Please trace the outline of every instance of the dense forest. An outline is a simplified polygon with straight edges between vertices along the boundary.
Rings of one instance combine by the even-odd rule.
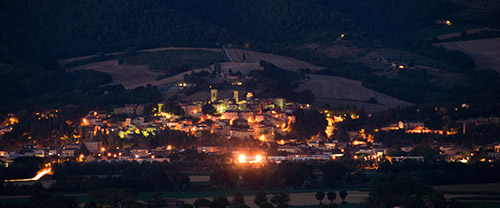
[[[478,90],[487,95],[492,93],[488,79],[494,79],[493,86],[498,82],[497,75],[486,77],[470,72],[475,63],[465,54],[432,47],[429,42],[416,41],[408,38],[411,33],[433,24],[436,19],[453,18],[455,13],[464,7],[449,1],[418,0],[414,1],[371,0],[355,1],[337,0],[333,1],[319,0],[191,0],[181,1],[167,0],[159,1],[147,0],[115,1],[51,1],[47,0],[35,1],[20,0],[16,1],[0,0],[0,60],[1,88],[0,95],[2,103],[0,114],[19,110],[36,103],[56,107],[70,103],[91,103],[95,106],[121,104],[134,97],[123,93],[134,93],[117,86],[97,87],[111,81],[109,75],[96,72],[63,72],[56,63],[58,59],[84,55],[104,54],[134,48],[138,50],[147,48],[175,46],[204,47],[217,47],[221,44],[247,45],[254,50],[274,51],[302,59],[327,68],[319,73],[346,77],[363,81],[364,86],[407,101],[418,103],[457,100],[475,100],[473,92]],[[375,75],[369,67],[359,64],[321,58],[318,54],[300,51],[290,51],[282,46],[321,41],[323,43],[336,40],[340,34],[346,34],[346,39],[359,41],[376,40],[388,42],[396,47],[444,62],[453,68],[444,70],[469,74],[470,80],[452,90],[444,89],[429,81],[428,76],[424,72],[402,73],[396,78]],[[495,20],[484,21],[484,17],[474,17],[464,20],[457,17],[453,22],[474,23],[490,26],[499,25]],[[146,91],[152,90],[151,95],[159,94],[150,86]],[[493,17],[500,13],[494,10],[489,12]],[[302,96],[310,98],[311,93]],[[491,73],[486,71],[479,74]],[[100,100],[90,102],[96,98]]]
[[[450,17],[459,7],[447,1],[420,0],[416,1],[367,0],[363,1],[288,0],[240,0],[236,1],[226,0],[197,0],[175,1],[171,0],[157,1],[77,1],[13,1],[1,0],[0,5],[0,26],[1,62],[9,61],[10,56],[22,57],[28,60],[48,64],[56,58],[63,58],[93,54],[99,51],[109,52],[120,51],[129,46],[134,46],[138,49],[167,46],[214,46],[218,43],[251,43],[256,46],[278,42],[338,37],[339,33],[350,33],[351,37],[364,38],[374,37],[391,39],[422,28],[437,19]]]

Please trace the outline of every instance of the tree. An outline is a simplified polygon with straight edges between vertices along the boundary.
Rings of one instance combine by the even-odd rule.
[[[320,204],[322,204],[322,201],[325,197],[325,193],[321,191],[319,191],[315,194],[315,198],[320,201]]]
[[[254,203],[258,206],[260,206],[263,202],[267,202],[267,194],[263,191],[257,191],[255,195]]]
[[[259,205],[259,208],[274,208],[272,204],[266,201],[262,203]]]
[[[148,199],[147,204],[148,207],[153,208],[159,208],[167,206],[167,204],[163,196],[160,192],[156,192],[152,197]]]
[[[337,195],[335,192],[331,191],[330,191],[326,194],[329,201],[330,199],[330,203],[334,203],[332,202],[336,199]]]
[[[294,125],[293,124],[293,129],[292,133],[300,139],[310,139],[312,136],[317,135],[323,131],[327,127],[327,122],[324,115],[319,112],[315,110],[306,111],[299,109],[294,112],[295,118],[296,116],[296,121]]]
[[[244,201],[243,194],[240,192],[233,192],[232,196],[233,200],[231,201],[231,205],[234,207],[238,206],[238,205],[246,203]]]
[[[212,115],[216,113],[216,109],[210,104],[207,104],[202,106],[202,110],[203,114],[207,114]]]
[[[196,199],[196,200],[193,204],[196,208],[203,207],[208,207],[212,204],[211,203],[208,199],[202,198],[198,198],[200,199]]]
[[[271,198],[271,202],[277,206],[279,208],[285,208],[289,206],[288,203],[290,200],[290,198],[288,194],[282,191],[282,192],[277,193],[273,194],[273,197]]]
[[[219,168],[214,170],[214,171],[210,173],[210,183],[218,187],[223,188],[229,187],[233,187],[238,179],[238,177],[236,173],[230,168]]]
[[[225,208],[230,205],[230,203],[227,198],[228,197],[221,196],[218,196],[214,197],[210,206],[210,208]]]
[[[251,208],[249,206],[244,203],[240,204],[234,207],[237,208]]]
[[[348,172],[348,167],[345,165],[337,161],[329,161],[320,165],[320,168],[323,172],[323,176],[326,181],[331,184],[335,183],[337,181],[341,181],[345,177]]]
[[[348,194],[345,190],[343,190],[339,192],[339,195],[342,200],[342,203],[345,203],[345,200]]]

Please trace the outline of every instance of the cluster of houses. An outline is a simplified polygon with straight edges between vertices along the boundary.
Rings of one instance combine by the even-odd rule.
[[[178,104],[183,111],[183,115],[175,115],[165,110],[166,106],[160,103],[153,110],[154,116],[146,112],[144,105],[131,104],[115,109],[113,114],[106,114],[94,111],[89,112],[82,120],[71,136],[78,142],[67,144],[61,147],[41,147],[35,144],[27,145],[17,152],[0,151],[0,157],[7,165],[14,157],[25,156],[75,158],[80,161],[109,160],[166,161],[175,148],[169,145],[161,147],[135,147],[105,149],[111,145],[103,145],[103,139],[111,135],[117,135],[122,139],[130,139],[137,136],[146,138],[162,130],[174,130],[183,131],[196,137],[201,137],[207,132],[229,140],[259,140],[273,145],[272,151],[259,153],[259,161],[271,161],[278,162],[286,160],[325,160],[334,159],[348,155],[356,159],[378,161],[385,158],[392,162],[398,162],[406,159],[417,160],[423,160],[423,156],[387,156],[394,152],[404,152],[409,153],[413,147],[390,148],[383,144],[375,142],[373,136],[364,132],[364,130],[348,132],[349,142],[341,142],[327,139],[335,132],[335,123],[342,122],[346,117],[335,115],[330,115],[329,111],[322,112],[326,117],[328,124],[325,130],[325,136],[319,135],[301,143],[296,143],[292,140],[276,140],[277,135],[286,136],[295,122],[293,112],[299,108],[309,110],[311,106],[289,102],[285,98],[254,99],[252,92],[247,92],[234,90],[230,92],[210,88],[210,92],[203,92]],[[487,150],[487,154],[483,155],[485,160],[495,160],[500,158],[500,144],[492,144],[471,149],[458,146],[452,146],[436,143],[432,148],[439,149],[443,157],[448,161],[456,161],[467,162],[481,150]],[[382,131],[390,131],[403,130],[407,133],[414,134],[418,133],[447,135],[458,133],[454,128],[448,131],[428,129],[421,121],[398,121],[400,122],[375,130]],[[239,148],[232,148],[218,144],[200,144],[194,148],[199,152],[214,155],[231,155],[236,158],[251,151]],[[482,125],[500,122],[498,117],[471,119],[455,121],[463,126],[464,131],[469,125]],[[40,119],[49,116],[40,114]],[[356,115],[350,115],[352,119],[356,119]]]

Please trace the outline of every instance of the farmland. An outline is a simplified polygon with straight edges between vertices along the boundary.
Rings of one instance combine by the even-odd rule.
[[[310,79],[302,84],[296,89],[297,91],[310,90],[315,94],[317,103],[327,103],[333,105],[354,105],[362,107],[369,111],[375,111],[391,107],[411,105],[412,104],[369,89],[362,86],[361,81],[352,80],[339,77],[320,75],[309,75]],[[379,104],[368,103],[369,98],[375,98]]]
[[[142,54],[135,56],[127,57],[124,64],[119,65],[116,60],[111,60],[96,62],[70,68],[66,69],[68,70],[92,69],[110,74],[113,80],[111,84],[122,84],[126,89],[131,89],[149,84],[156,86],[162,85],[173,82],[177,82],[183,80],[183,75],[192,71],[202,71],[202,67],[211,65],[215,61],[222,60],[225,58],[220,49],[186,48],[156,48],[158,49],[140,50]],[[64,66],[71,62],[90,58],[94,56],[79,57],[59,61],[60,65]],[[164,77],[164,79],[158,79],[158,77]],[[175,70],[183,68],[182,70],[178,71]]]
[[[476,68],[481,69],[485,69],[489,68],[500,72],[500,38],[492,38],[490,39],[484,39],[464,41],[448,42],[435,44],[435,46],[442,46],[448,49],[457,50],[465,53],[471,56],[474,60],[476,64]]]
[[[228,52],[232,59],[236,62],[254,63],[258,63],[262,60],[273,64],[279,67],[284,69],[298,72],[301,69],[310,69],[314,71],[323,69],[323,67],[318,66],[299,60],[289,57],[282,56],[273,54],[265,53],[239,49],[228,49]]]
[[[490,184],[470,184],[448,185],[434,186],[433,188],[445,194],[445,197],[449,199],[454,198],[469,204],[475,205],[477,207],[499,207],[500,203],[500,183],[492,183]]]

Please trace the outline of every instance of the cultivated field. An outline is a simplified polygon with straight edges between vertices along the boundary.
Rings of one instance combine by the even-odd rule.
[[[284,69],[298,72],[301,69],[305,69],[309,68],[313,71],[323,69],[323,67],[318,66],[299,60],[289,57],[282,56],[273,54],[265,53],[251,51],[238,49],[227,49],[229,54],[233,60],[233,61],[237,62],[254,63],[258,63],[262,60],[273,64],[279,67]],[[245,61],[243,58],[243,53],[245,56]]]
[[[482,28],[478,28],[466,30],[463,31],[466,31],[468,35],[478,33],[485,31],[498,31],[498,29],[497,29],[486,27]],[[439,40],[443,40],[455,37],[460,37],[461,35],[461,31],[460,32],[456,32],[447,34],[440,35],[435,37]]]
[[[491,183],[489,184],[466,184],[452,185],[448,185],[434,186],[433,188],[439,191],[446,192],[474,192],[478,193],[483,192],[488,192],[492,193],[496,192],[496,193],[500,194],[500,183]]]
[[[476,68],[480,69],[484,69],[488,68],[496,70],[498,72],[500,72],[500,38],[493,38],[489,39],[485,39],[453,42],[438,43],[434,46],[442,46],[448,49],[456,50],[461,51],[469,55],[473,58],[476,63]]]
[[[111,84],[122,84],[126,89],[131,89],[149,84],[156,86],[163,85],[174,82],[182,81],[184,74],[189,73],[193,71],[198,72],[204,69],[195,69],[160,80],[156,80],[156,77],[163,74],[164,72],[157,70],[150,70],[149,65],[127,64],[118,65],[116,60],[109,60],[105,61],[91,63],[84,65],[65,69],[68,70],[93,69],[102,72],[109,73],[113,80]],[[276,55],[236,49],[227,49],[235,62],[220,62],[222,71],[229,71],[230,68],[233,72],[241,71],[244,75],[253,70],[259,70],[263,68],[259,65],[260,60],[267,61],[285,69],[297,71],[302,68],[309,68],[312,70],[317,70],[322,68],[306,62],[287,57]],[[156,49],[140,50],[137,52],[157,52],[171,50],[192,50],[194,54],[196,51],[206,51],[222,53],[222,49],[208,48],[154,48]],[[90,58],[95,55],[59,60],[60,67],[62,67],[71,62]],[[243,52],[246,57],[245,63],[241,60]],[[110,53],[106,55],[115,55],[121,52]]]
[[[289,193],[290,199],[289,205],[294,206],[299,206],[318,205],[319,201],[315,197],[316,192],[307,192],[303,193]],[[345,202],[352,203],[359,203],[364,199],[368,197],[368,192],[354,191],[347,191],[348,195]],[[246,195],[244,198],[245,202],[249,207],[254,208],[259,208],[253,202],[255,195]],[[188,203],[193,204],[197,198],[180,198]],[[341,203],[341,199],[337,196],[335,203]],[[325,200],[323,200],[323,203],[329,203],[325,196]],[[267,197],[269,200],[272,196],[270,193]],[[212,200],[212,197],[204,197],[210,200]],[[230,199],[231,196],[228,195],[227,197]],[[337,193],[338,195],[338,190]]]
[[[314,93],[317,103],[327,103],[333,105],[355,105],[360,107],[364,107],[366,111],[375,111],[385,109],[392,107],[411,105],[412,104],[369,89],[362,86],[361,81],[352,80],[344,78],[324,75],[311,75],[309,80],[303,83],[296,89],[297,91],[310,90]],[[368,103],[368,100],[373,97],[378,101],[378,104],[374,104]]]
[[[67,70],[92,69],[102,72],[110,74],[113,80],[111,84],[121,84],[127,89],[133,89],[140,86],[144,86],[148,84],[151,84],[155,86],[163,85],[169,83],[182,81],[184,74],[189,73],[193,71],[198,72],[204,69],[198,69],[192,70],[185,72],[160,80],[156,80],[156,77],[164,73],[163,72],[150,70],[147,65],[132,65],[126,64],[118,65],[116,60],[110,60],[108,61],[98,62],[72,68]]]
[[[220,63],[222,72],[226,72],[230,69],[235,73],[239,71],[243,74],[246,74],[253,70],[261,70],[264,68],[260,66],[259,63],[238,62],[237,62],[222,62],[224,63]]]
[[[165,73],[164,71],[158,70],[151,70],[149,65],[143,64],[145,65],[135,64],[126,64],[118,65],[117,60],[109,60],[105,61],[91,63],[66,69],[67,70],[94,69],[94,70],[110,74],[113,80],[111,84],[122,84],[127,89],[131,89],[149,84],[156,86],[164,85],[169,83],[182,81],[184,74],[189,73],[193,71],[198,72],[204,69],[202,68],[188,71],[160,80],[156,80],[156,77]],[[205,51],[221,53],[223,49],[203,48],[156,48],[154,49],[142,50],[138,52],[157,52],[173,50],[174,51],[193,51],[193,54],[199,54],[199,51]],[[85,56],[68,59],[60,60],[59,63],[63,68],[67,64],[77,60],[87,59],[93,56]],[[158,54],[151,54],[152,57]]]

